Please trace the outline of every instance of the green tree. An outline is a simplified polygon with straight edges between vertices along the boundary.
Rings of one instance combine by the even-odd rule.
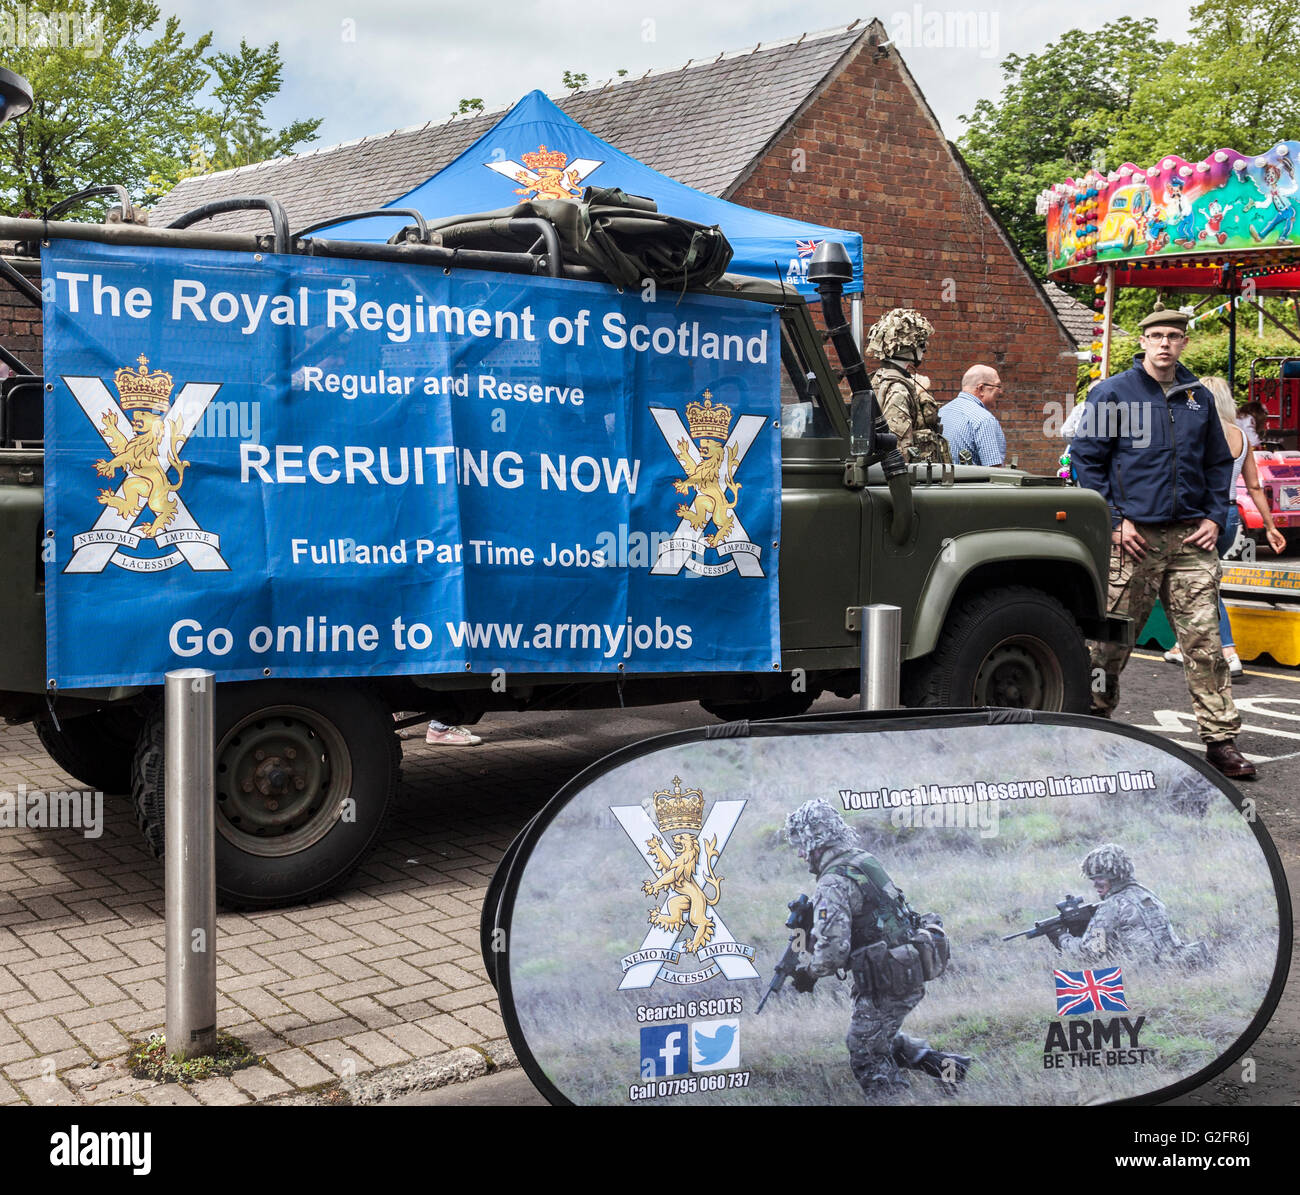
[[[1144,167],[1153,164],[1161,154],[1174,152],[1194,162],[1219,148],[1230,147],[1248,155],[1262,151],[1275,141],[1300,136],[1300,66],[1293,49],[1300,40],[1300,0],[1204,0],[1191,10],[1190,40],[1165,56],[1159,68],[1139,85],[1130,108],[1110,139],[1110,158],[1117,165],[1127,160]]]
[[[274,42],[264,51],[251,46],[241,39],[238,53],[213,53],[203,60],[216,77],[212,89],[212,105],[203,113],[198,126],[213,170],[218,170],[267,160],[289,154],[300,144],[315,140],[320,119],[297,120],[275,132],[265,123],[264,108],[279,92],[282,82],[282,66],[278,44]]]
[[[1010,54],[1000,63],[1005,82],[998,101],[979,100],[971,115],[960,118],[968,127],[957,143],[986,196],[1020,250],[1041,276],[1045,271],[1045,223],[1034,211],[1038,192],[1093,165],[1105,166],[1104,150],[1127,115],[1135,93],[1171,51],[1173,44],[1156,38],[1156,19],[1123,17],[1094,32],[1069,31],[1037,54]]]
[[[315,137],[318,120],[297,121],[275,132],[264,123],[264,107],[280,88],[281,62],[276,44],[263,51],[242,44],[237,54],[211,52],[211,34],[189,39],[174,16],[161,22],[160,10],[148,0],[47,0],[25,3],[0,2],[0,51],[3,65],[29,79],[35,96],[32,111],[0,130],[0,205],[10,212],[39,211],[85,187],[121,182],[137,202],[150,202],[184,176],[284,153]],[[89,204],[71,215],[95,212],[99,206]]]

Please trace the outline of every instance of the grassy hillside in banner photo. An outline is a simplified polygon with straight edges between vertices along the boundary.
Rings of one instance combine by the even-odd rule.
[[[1279,907],[1266,860],[1250,826],[1222,792],[1174,754],[1133,739],[1073,726],[1014,725],[716,740],[663,749],[612,770],[588,786],[559,813],[524,863],[510,925],[508,964],[511,996],[528,1049],[560,1091],[578,1103],[626,1103],[640,1076],[638,1007],[741,996],[739,1069],[751,1072],[749,1087],[657,1101],[737,1103],[860,1103],[843,1042],[852,1008],[849,982],[825,978],[806,996],[787,988],[754,1013],[787,941],[786,903],[817,882],[780,833],[786,813],[818,796],[842,810],[841,789],[858,792],[1130,774],[1137,791],[843,811],[917,912],[939,912],[952,941],[952,964],[903,1024],[904,1031],[976,1060],[954,1099],[971,1104],[1073,1104],[1126,1098],[1160,1090],[1207,1067],[1234,1045],[1266,999],[1278,955]],[[1056,1015],[1054,969],[1101,965],[1063,959],[1046,939],[1000,940],[1051,915],[1066,893],[1099,899],[1079,867],[1086,852],[1107,841],[1121,844],[1134,862],[1136,879],[1162,899],[1178,936],[1206,943],[1210,962],[1199,969],[1121,958],[1128,1021],[1143,1017],[1138,1045],[1148,1053],[1138,1064],[1044,1068],[1050,1026],[1094,1019]],[[703,792],[706,810],[722,799],[748,802],[715,866],[722,892],[714,909],[736,941],[755,947],[758,978],[618,991],[621,959],[640,948],[658,900],[640,890],[652,872],[609,808],[641,805],[654,818],[652,794],[674,785]],[[906,1103],[948,1102],[935,1080],[913,1071]],[[689,973],[702,965],[685,954],[678,968]]]

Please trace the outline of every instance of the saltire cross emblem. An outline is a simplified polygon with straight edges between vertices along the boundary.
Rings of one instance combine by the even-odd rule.
[[[1121,968],[1117,966],[1101,969],[1076,971],[1058,970],[1054,971],[1058,1015],[1073,1015],[1129,1011],[1123,988]]]
[[[146,510],[129,517],[107,505],[91,529],[73,537],[73,552],[64,573],[100,573],[110,564],[135,572],[158,572],[186,562],[196,571],[229,571],[229,566],[220,553],[220,537],[201,528],[179,493],[174,493],[177,512],[169,527],[153,538],[158,547],[174,549],[157,556],[132,556],[118,549],[136,550],[145,537],[131,529]],[[111,452],[111,434],[105,425],[106,416],[121,438],[131,439],[131,421],[99,377],[64,376],[64,380],[80,408]],[[163,419],[172,444],[186,440],[219,390],[221,383],[187,383],[179,392]],[[120,497],[127,480],[125,476],[114,493]]]
[[[482,164],[489,169],[522,186],[514,191],[527,199],[561,199],[576,200],[580,198],[582,184],[587,177],[604,163],[600,160],[576,158],[571,163],[563,151],[549,150],[543,144],[538,151],[522,154],[523,163],[509,159],[493,160]]]
[[[715,565],[704,564],[693,558],[706,552],[706,530],[693,528],[687,518],[682,517],[671,537],[660,544],[652,575],[678,575],[685,568],[697,574],[707,576],[721,575],[734,570],[747,577],[764,577],[760,559],[762,548],[751,540],[734,508],[731,512],[733,525],[727,539],[713,548],[723,562]],[[721,460],[733,462],[731,480],[768,420],[763,416],[750,414],[740,416],[723,446]],[[650,406],[649,411],[674,456],[679,443],[697,467],[703,459],[698,446],[690,437],[680,415],[674,409]]]
[[[716,909],[710,909],[707,914],[715,927],[709,943],[694,953],[704,967],[691,972],[676,969],[686,952],[678,943],[692,931],[689,923],[675,930],[653,925],[644,938],[639,949],[621,960],[624,975],[618,990],[648,988],[658,979],[677,985],[695,984],[720,976],[732,981],[760,977],[752,964],[755,948],[736,941]],[[641,805],[611,807],[611,810],[653,874],[658,873],[652,845],[660,842],[658,829]],[[746,800],[716,801],[698,834],[699,841],[714,840],[715,862],[721,855],[746,805]],[[692,879],[698,885],[705,883],[708,858],[703,853],[697,862]],[[672,893],[667,892],[660,906],[661,921],[667,912]]]

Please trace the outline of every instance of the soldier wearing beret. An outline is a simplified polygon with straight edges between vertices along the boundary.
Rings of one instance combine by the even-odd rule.
[[[1139,630],[1160,598],[1180,644],[1191,701],[1208,762],[1228,778],[1253,779],[1256,770],[1235,746],[1241,723],[1232,695],[1228,663],[1222,655],[1218,626],[1218,587],[1222,569],[1214,545],[1227,520],[1233,462],[1211,394],[1179,360],[1187,342],[1187,315],[1158,303],[1140,325],[1142,349],[1129,369],[1095,385],[1085,402],[1091,407],[1071,445],[1071,462],[1080,485],[1100,492],[1110,506],[1112,526],[1108,603],[1110,615],[1127,616]],[[1105,679],[1093,692],[1093,714],[1109,718],[1119,699],[1118,677],[1132,650],[1116,643],[1097,643],[1091,651],[1094,676]]]

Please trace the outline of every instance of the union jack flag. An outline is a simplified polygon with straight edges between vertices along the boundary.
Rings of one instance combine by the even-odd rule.
[[[809,239],[805,240],[801,239],[796,239],[796,246],[799,257],[803,257],[812,255],[821,242],[816,240]]]
[[[1070,1015],[1128,1011],[1129,1007],[1125,998],[1120,966],[1093,970],[1073,971],[1059,970],[1055,972],[1057,1015]]]

